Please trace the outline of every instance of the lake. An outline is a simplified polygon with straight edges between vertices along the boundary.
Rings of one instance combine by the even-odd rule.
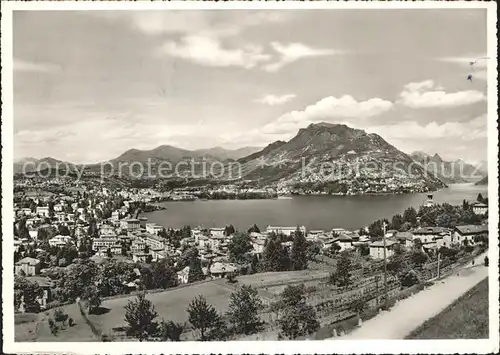
[[[304,225],[309,229],[323,229],[328,230],[334,228],[359,229],[380,218],[390,218],[410,206],[417,208],[427,200],[427,194],[406,194],[402,195],[326,196],[294,196],[283,199],[255,200],[227,200],[185,201],[165,202],[161,204],[168,209],[142,214],[150,221],[166,227],[180,228],[185,225],[207,227],[223,227],[232,223],[238,230],[245,230],[255,223],[262,231],[267,225],[282,226]],[[434,193],[434,200],[438,203],[446,202],[455,205],[461,204],[463,200],[475,201],[479,192],[487,198],[487,186],[477,186],[473,184],[455,184]]]

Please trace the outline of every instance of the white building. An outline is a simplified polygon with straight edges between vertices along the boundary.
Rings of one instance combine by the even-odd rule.
[[[126,230],[131,232],[136,230],[140,229],[140,223],[139,219],[126,219],[120,221],[120,225],[121,229]]]
[[[66,236],[58,235],[48,240],[48,242],[50,246],[59,247],[64,246],[70,244],[72,244],[72,239],[70,236]]]
[[[475,202],[471,204],[473,212],[477,215],[485,215],[488,211],[488,207],[486,204],[479,202]]]
[[[210,234],[214,237],[224,237],[225,228],[210,228],[209,230]]]
[[[37,207],[36,210],[36,214],[37,214],[42,217],[49,217],[49,207]]]
[[[159,225],[155,223],[146,223],[146,230],[148,233],[156,235],[163,230],[163,226]]]
[[[383,241],[376,241],[369,244],[370,252],[370,256],[375,259],[383,259],[384,257],[384,245]],[[386,257],[388,258],[394,255],[394,245],[398,243],[397,242],[390,240],[386,240]]]
[[[265,229],[267,233],[271,233],[273,232],[277,234],[283,234],[287,236],[289,236],[293,234],[297,229],[297,227],[285,227],[273,226],[269,226]],[[299,230],[305,235],[306,234],[306,230],[305,226],[298,226]]]
[[[110,247],[119,246],[120,248],[120,253],[121,251],[121,247],[120,242],[118,238],[94,238],[92,242],[92,249],[95,251],[103,249],[112,248]]]
[[[454,242],[461,244],[463,244],[464,240],[468,240],[472,245],[474,242],[474,237],[480,236],[484,237],[488,237],[488,225],[462,225],[454,227],[453,236]]]

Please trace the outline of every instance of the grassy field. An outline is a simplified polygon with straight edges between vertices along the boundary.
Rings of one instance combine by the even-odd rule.
[[[484,339],[488,338],[489,331],[488,304],[488,279],[485,279],[457,300],[437,316],[429,320],[409,335],[406,339]]]
[[[251,285],[259,289],[261,297],[270,299],[274,296],[272,292],[265,290],[274,287],[279,283],[290,283],[305,282],[327,276],[326,272],[305,270],[303,271],[273,272],[250,275],[238,276],[236,284],[229,284],[226,279],[220,279],[150,294],[146,296],[153,304],[159,315],[158,319],[172,320],[178,322],[186,322],[188,315],[186,310],[190,302],[198,295],[204,295],[208,302],[216,308],[219,312],[223,313],[227,311],[230,294],[236,290],[237,286],[242,284]],[[22,324],[16,324],[16,341],[72,341],[97,340],[81,316],[77,306],[73,304],[61,308],[77,322],[75,326],[63,330],[56,336],[52,335],[48,326],[48,315],[42,312],[36,320],[27,317]],[[107,300],[102,303],[102,314],[88,316],[89,320],[93,323],[100,333],[109,335],[113,334],[113,328],[125,326],[125,307],[129,300],[136,298],[129,295],[123,297]]]

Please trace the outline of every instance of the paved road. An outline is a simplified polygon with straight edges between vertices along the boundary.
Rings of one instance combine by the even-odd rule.
[[[408,298],[401,301],[388,311],[382,312],[375,317],[367,321],[359,328],[341,338],[342,339],[403,339],[427,320],[437,315],[462,295],[488,276],[488,268],[484,266],[484,257],[486,253],[477,257],[473,267],[470,262],[457,272],[442,280],[436,281],[434,285]]]

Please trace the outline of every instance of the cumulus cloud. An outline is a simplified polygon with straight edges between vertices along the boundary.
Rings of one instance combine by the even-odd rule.
[[[294,99],[297,96],[294,94],[287,94],[279,96],[270,94],[269,94],[255,100],[256,102],[273,106],[276,105],[281,105],[286,103]]]
[[[47,73],[54,72],[61,69],[56,65],[49,63],[31,62],[18,59],[14,59],[13,67],[14,71],[21,72]]]
[[[162,48],[162,52],[177,57],[205,66],[220,67],[224,67],[233,66],[248,69],[255,67],[258,63],[269,60],[270,56],[263,53],[262,47],[250,45],[244,46],[242,48],[232,49],[223,48],[222,44],[215,38],[199,36],[187,36],[182,39],[180,43],[171,41],[164,44]]]
[[[274,72],[279,70],[285,66],[289,64],[304,58],[311,57],[333,55],[342,53],[342,52],[329,49],[317,49],[311,48],[301,43],[296,43],[284,44],[277,42],[272,42],[271,47],[278,53],[279,57],[278,61],[265,65],[263,69],[270,72]]]
[[[450,93],[445,92],[443,88],[438,86],[431,80],[426,80],[426,81],[414,83],[410,83],[406,85],[400,95],[399,103],[412,108],[421,108],[454,107],[468,105],[487,100],[485,94],[476,90],[469,90]]]

